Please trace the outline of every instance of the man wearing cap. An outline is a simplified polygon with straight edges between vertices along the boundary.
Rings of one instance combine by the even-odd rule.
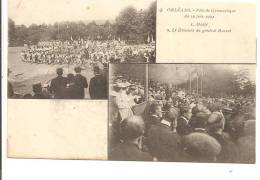
[[[120,124],[120,131],[122,142],[121,142],[117,145],[114,147],[112,147],[110,152],[109,153],[109,160],[116,160],[135,161],[152,161],[152,158],[150,154],[141,150],[142,142],[142,136],[144,132],[144,123],[141,117],[139,116],[132,116],[123,120]]]
[[[162,120],[162,105],[157,103],[152,103],[150,107],[150,113],[149,117],[146,121],[145,123],[146,125],[146,135],[152,125],[154,125],[158,123]]]
[[[61,99],[65,98],[65,90],[67,82],[67,79],[61,75],[63,75],[63,69],[61,68],[57,68],[56,73],[57,73],[57,77],[51,80],[50,88],[50,92],[54,94],[54,99]]]
[[[221,151],[221,144],[215,139],[206,133],[194,132],[188,135],[187,135],[182,138],[183,157],[183,161],[188,162],[216,162],[217,158]]]
[[[220,113],[216,112],[214,112],[209,116],[206,127],[208,134],[215,138],[221,145],[222,147],[220,154],[217,157],[217,161],[221,163],[236,163],[238,160],[238,151],[237,147],[234,142],[232,142],[230,137],[228,133],[223,132],[225,123],[225,121],[223,117]]]
[[[76,74],[74,78],[75,86],[75,93],[76,97],[74,98],[79,99],[83,99],[85,96],[85,88],[89,88],[88,87],[87,79],[83,76],[81,74],[81,69],[80,67],[76,67],[74,70]]]
[[[94,75],[95,75],[90,81],[89,92],[91,99],[107,99],[107,91],[108,87],[107,85],[107,81],[106,77],[105,77],[101,74],[100,69],[98,66],[95,66],[94,69]]]
[[[247,120],[244,122],[243,133],[242,131],[242,136],[238,138],[237,143],[240,157],[239,158],[239,163],[255,163],[255,153],[256,155],[255,149],[256,151],[255,146],[256,141],[255,138],[255,120]]]
[[[159,161],[181,161],[180,157],[181,151],[180,147],[181,145],[181,139],[179,135],[177,134],[176,129],[176,123],[178,112],[176,111],[168,111],[166,114],[165,118],[155,124],[151,125],[150,129],[148,131],[148,144],[149,150],[152,156]]]
[[[42,87],[41,83],[36,83],[38,84],[33,84],[32,86],[34,94],[33,97],[33,99],[48,99],[51,98],[45,95],[44,94],[42,91]]]

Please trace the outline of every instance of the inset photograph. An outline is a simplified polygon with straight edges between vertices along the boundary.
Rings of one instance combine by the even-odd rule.
[[[145,78],[145,100],[141,106],[132,105],[131,96],[132,82],[129,78],[129,70],[133,75],[137,76],[147,71],[146,67],[141,72],[128,69],[123,71],[126,75],[120,74],[110,82],[110,86],[123,88],[124,96],[119,96],[110,90],[110,96],[109,145],[108,156],[110,160],[143,161],[189,162],[224,163],[255,163],[255,74],[256,66],[244,64],[148,64],[148,74]],[[116,86],[115,82],[121,82],[121,78],[125,83]],[[139,113],[135,113],[137,108]]]
[[[88,1],[74,0],[63,1],[55,0],[25,0],[21,2],[17,0],[9,0],[8,38],[8,98],[35,99],[107,99],[108,94],[107,89],[107,67],[108,63],[155,63],[156,15],[156,1],[152,0],[141,1],[127,0],[115,0],[111,3],[104,0],[92,0]]]

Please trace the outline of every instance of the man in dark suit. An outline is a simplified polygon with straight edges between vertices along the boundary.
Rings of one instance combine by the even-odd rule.
[[[150,110],[150,114],[148,120],[147,118],[145,123],[146,127],[145,129],[146,129],[145,135],[146,135],[148,131],[153,124],[156,124],[160,122],[162,117],[162,106],[160,104],[154,103],[152,105],[151,103]]]
[[[95,66],[94,69],[94,75],[95,75],[90,81],[89,91],[91,99],[107,99],[107,91],[108,87],[107,84],[107,80],[105,76],[101,74],[100,70],[98,66]]]
[[[109,160],[116,160],[135,161],[152,161],[152,158],[149,153],[145,152],[144,153],[141,149],[142,140],[142,136],[144,132],[144,123],[141,117],[139,116],[133,116],[123,120],[120,124],[120,131],[122,142],[121,142],[117,145],[113,147],[111,147],[111,151],[109,153]]]
[[[89,88],[88,87],[87,79],[83,76],[81,74],[81,68],[79,67],[77,67],[73,70],[77,73],[76,74],[74,78],[75,88],[75,96],[76,94],[75,98],[78,99],[83,99],[85,96],[85,88]]]
[[[61,75],[63,75],[63,69],[61,68],[57,68],[56,73],[57,73],[57,77],[53,79],[52,80],[50,86],[50,92],[54,94],[54,99],[61,99],[65,98],[65,90],[67,82],[67,79]]]
[[[177,133],[175,129],[175,126],[172,126],[173,120],[177,118],[177,113],[175,114],[169,111],[166,114],[166,118],[162,120],[158,123],[152,125],[149,130],[148,133],[148,147],[151,154],[151,155],[159,161],[172,161],[176,162],[177,161],[181,161],[181,139],[179,135]],[[171,128],[174,127],[174,129]]]
[[[38,84],[33,84],[32,86],[34,94],[32,98],[35,99],[50,99],[50,97],[49,96],[44,94],[42,90],[42,86],[41,83],[36,83]]]
[[[8,81],[8,98],[12,98],[14,96],[14,92],[12,84]],[[11,71],[8,67],[8,78],[9,76],[11,72]]]
[[[177,130],[178,134],[180,134],[182,136],[186,135],[192,132],[192,129],[189,122],[192,115],[191,110],[189,107],[190,106],[182,106],[180,109],[180,115],[181,115],[177,122]]]
[[[213,112],[208,119],[206,128],[208,133],[213,137],[220,143],[222,148],[220,153],[217,157],[217,162],[222,163],[237,163],[239,155],[238,154],[238,148],[236,144],[232,141],[229,134],[223,131],[224,129],[225,122],[223,114],[222,114],[219,112]]]

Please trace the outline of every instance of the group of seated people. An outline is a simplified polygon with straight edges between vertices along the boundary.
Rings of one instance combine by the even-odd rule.
[[[255,163],[255,103],[254,99],[246,98],[227,103],[219,98],[211,98],[210,101],[206,98],[197,98],[187,94],[185,98],[178,97],[171,101],[154,100],[146,103],[146,109],[140,114],[134,112],[128,116],[123,118],[119,109],[116,116],[110,117],[109,132],[109,160],[115,160],[152,161],[193,162],[207,162],[230,163]]]
[[[81,40],[61,41],[56,40],[50,41],[42,41],[35,45],[26,45],[24,50],[21,53],[21,60],[26,63],[49,64],[63,64],[86,65],[90,65],[98,63],[102,63],[103,64],[111,62],[111,63],[120,62],[130,62],[134,61],[139,62],[155,62],[155,46],[151,44],[131,45],[127,45],[124,41],[111,40],[101,41],[87,40],[79,39]]]
[[[57,68],[56,70],[57,76],[50,81],[49,83],[42,85],[42,83],[37,83],[32,85],[32,89],[33,93],[28,93],[24,95],[19,95],[14,92],[14,88],[10,82],[8,84],[8,97],[11,98],[35,99],[82,99],[86,98],[85,89],[89,88],[89,94],[91,99],[107,99],[108,93],[107,77],[107,73],[106,69],[100,69],[99,66],[94,66],[93,71],[94,75],[88,84],[87,78],[82,75],[81,72],[82,68],[78,66],[74,68],[75,74],[69,72],[66,77],[63,74],[63,68]]]

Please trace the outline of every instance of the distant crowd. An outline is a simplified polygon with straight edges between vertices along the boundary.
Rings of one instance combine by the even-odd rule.
[[[109,159],[113,160],[156,161],[191,162],[207,162],[230,163],[255,163],[255,99],[254,95],[246,97],[231,96],[229,97],[203,97],[193,94],[186,94],[185,90],[177,88],[169,84],[165,86],[157,83],[149,83],[149,99],[145,101],[145,109],[143,106],[136,104],[132,106],[123,100],[119,102],[115,101],[113,111],[110,116],[109,147]],[[129,91],[130,87],[119,86],[119,91]],[[142,113],[136,111],[137,106],[142,109]],[[122,101],[126,105],[121,105]]]
[[[155,43],[136,45],[129,45],[122,41],[115,40],[99,41],[86,40],[80,39],[81,40],[61,41],[42,41],[35,45],[25,45],[25,49],[21,53],[21,60],[28,63],[49,64],[59,64],[84,65],[98,65],[107,63],[140,62],[155,62]]]

